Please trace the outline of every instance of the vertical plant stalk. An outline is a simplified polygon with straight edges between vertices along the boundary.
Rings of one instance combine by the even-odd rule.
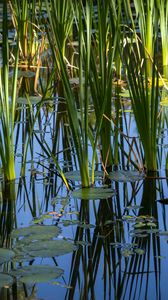
[[[17,80],[18,58],[19,54],[18,37],[17,38],[15,53],[15,64],[13,73],[12,88],[11,101],[9,98],[9,91],[8,93],[9,88],[8,84],[9,78],[9,52],[8,35],[8,31],[7,4],[8,3],[4,2],[3,7],[3,49],[2,47],[3,65],[1,70],[0,68],[0,86],[1,84],[0,93],[0,98],[1,108],[0,119],[1,123],[0,136],[0,154],[3,168],[4,176],[5,180],[11,180],[15,179],[15,168],[14,147],[14,127],[15,107]]]

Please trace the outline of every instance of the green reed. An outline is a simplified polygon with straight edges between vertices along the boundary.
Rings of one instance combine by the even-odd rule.
[[[2,66],[0,69],[0,106],[1,104],[0,117],[1,126],[0,133],[0,156],[5,180],[11,180],[15,179],[15,168],[14,145],[14,129],[15,109],[15,105],[17,90],[17,81],[18,61],[19,53],[18,36],[17,39],[16,44],[14,52],[15,57],[15,61],[13,70],[12,87],[10,96],[9,94],[9,53],[8,30],[8,23],[7,8],[7,4],[4,0],[3,9],[3,33],[2,56],[2,60],[3,58]]]
[[[159,109],[159,75],[156,56],[158,43],[158,14],[157,7],[154,12],[154,5],[153,1],[145,7],[147,8],[146,14],[144,5],[140,2],[135,2],[135,7],[138,12],[141,36],[139,38],[136,32],[131,13],[130,5],[128,2],[127,7],[129,12],[129,16],[132,21],[132,29],[128,28],[129,34],[131,37],[132,42],[128,41],[128,36],[126,36],[126,48],[124,52],[124,56],[127,72],[127,76],[130,93],[131,94],[132,106],[138,130],[143,147],[144,150],[145,164],[147,171],[157,171],[157,124]],[[147,13],[147,20],[144,19]]]

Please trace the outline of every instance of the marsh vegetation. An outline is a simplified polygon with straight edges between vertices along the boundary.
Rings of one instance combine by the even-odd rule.
[[[168,47],[167,41],[168,23],[168,1],[86,0],[37,0],[4,0],[0,6],[1,41],[0,48],[0,217],[0,298],[5,300],[36,299],[53,300],[57,294],[60,299],[150,299],[165,299],[167,291],[165,284],[166,277],[168,224],[167,225],[168,183]]]

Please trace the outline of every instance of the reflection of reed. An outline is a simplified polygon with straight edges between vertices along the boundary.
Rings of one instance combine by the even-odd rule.
[[[14,224],[15,220],[15,183],[13,180],[12,182],[6,183],[1,183],[2,201],[1,199],[0,210],[0,230],[1,246],[5,247],[9,247],[10,245],[10,238],[9,236]]]
[[[160,259],[160,243],[159,239],[154,232],[148,233],[145,237],[132,237],[129,244],[132,245],[133,252],[127,257],[123,255],[121,247],[128,245],[127,234],[128,227],[123,225],[121,218],[121,199],[117,199],[117,206],[115,201],[107,200],[101,200],[97,208],[95,202],[91,202],[81,201],[80,214],[79,220],[83,223],[87,223],[91,222],[91,215],[92,203],[95,213],[95,222],[96,226],[92,234],[91,228],[81,228],[79,224],[76,232],[75,241],[85,241],[89,245],[79,246],[77,251],[73,253],[70,273],[69,285],[73,287],[67,293],[65,299],[75,299],[78,294],[79,299],[97,299],[98,295],[102,299],[149,299],[151,283],[153,287],[152,294],[160,300]],[[158,217],[156,203],[156,179],[145,179],[143,187],[142,201],[141,202],[142,208],[140,208],[137,217],[141,215],[146,216],[152,216],[156,223]],[[137,249],[143,249],[141,254],[135,251]],[[128,188],[128,185],[124,184],[124,189]],[[129,194],[124,192],[125,198]],[[122,200],[127,203],[128,198]],[[134,187],[132,191],[135,196]],[[135,197],[130,197],[135,201]]]
[[[154,293],[158,300],[160,297],[160,262],[159,258],[160,254],[160,246],[159,239],[154,232],[144,237],[132,237],[132,243],[136,243],[138,248],[144,249],[145,253],[144,255],[133,255],[125,260],[125,264],[123,276],[123,290],[122,299],[127,299],[128,296],[130,300],[131,299],[149,299],[150,295],[150,280],[153,284],[153,289],[152,293]],[[143,192],[141,205],[142,207],[139,211],[139,216],[151,216],[158,220],[157,208],[156,203],[156,179],[145,179],[143,188]],[[154,282],[154,277],[155,279],[155,285]]]

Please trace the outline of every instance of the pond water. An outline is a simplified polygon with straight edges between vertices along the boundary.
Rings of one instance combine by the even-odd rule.
[[[92,166],[93,145],[96,134],[96,126],[99,127],[99,110],[105,105],[101,103],[104,94],[99,91],[110,80],[106,75],[107,69],[103,68],[103,75],[99,72],[104,64],[109,67],[113,54],[118,65],[119,50],[102,60],[100,54],[113,52],[113,37],[106,50],[102,47],[102,53],[93,51],[91,55],[95,73],[96,91],[88,83],[88,76],[93,76],[87,71],[88,59],[84,43],[85,26],[79,25],[83,30],[78,41],[70,42],[65,50],[68,54],[65,69],[63,61],[63,70],[67,74],[61,82],[58,70],[62,61],[53,61],[59,52],[57,48],[51,53],[46,31],[53,33],[47,22],[51,21],[42,5],[46,3],[41,2],[41,16],[38,8],[34,13],[38,12],[39,22],[37,27],[34,19],[26,23],[32,35],[32,49],[28,37],[22,36],[27,43],[20,51],[17,88],[16,111],[10,122],[15,124],[14,131],[14,144],[16,179],[10,182],[3,181],[4,171],[2,161],[0,167],[0,300],[103,300],[151,299],[166,300],[168,293],[167,277],[168,255],[168,134],[168,118],[167,89],[154,78],[152,85],[149,77],[137,72],[141,95],[146,96],[148,114],[147,122],[151,117],[149,111],[153,109],[151,100],[158,99],[158,93],[154,93],[156,84],[161,102],[158,119],[154,118],[148,129],[156,123],[158,148],[157,153],[158,170],[147,177],[145,172],[143,147],[138,133],[124,74],[125,64],[120,74],[125,80],[116,81],[114,68],[107,74],[113,74],[112,106],[110,114],[103,114],[104,120],[110,118],[103,128],[105,133],[100,135],[100,140],[108,141],[110,145],[104,145],[100,141],[96,142],[95,185],[89,188],[82,188],[80,177],[77,145],[82,144],[82,154],[86,154],[83,149],[88,149],[89,166]],[[11,34],[1,34],[11,50],[9,80],[9,107],[12,101],[11,83],[14,74],[13,70],[15,59],[16,37],[17,27],[10,18]],[[6,54],[0,48],[0,66],[9,64]],[[7,140],[1,118],[0,122],[0,143]],[[71,122],[69,111],[73,113],[70,103],[76,109],[75,113],[76,123]],[[111,167],[106,169],[106,159],[108,162],[109,148],[113,158]],[[93,95],[100,100],[94,110]],[[60,169],[63,171],[69,185],[65,185]],[[78,124],[81,130],[77,133],[72,125]],[[5,89],[1,88],[0,97],[4,100]],[[66,78],[70,77],[70,84],[66,90]],[[105,93],[111,95],[111,80],[108,89]],[[32,16],[33,5],[28,0],[30,7],[30,16]],[[65,101],[65,94],[69,94],[71,102]],[[93,48],[96,51],[96,40],[91,40]],[[107,151],[104,161],[102,151],[105,147]],[[85,58],[87,68],[81,61],[80,57]],[[0,117],[2,117],[5,106],[0,109]],[[112,35],[108,30],[104,40]],[[102,17],[100,12],[96,17],[95,27],[98,18]],[[109,139],[103,139],[107,131]],[[144,57],[139,65],[143,68]],[[0,5],[1,16],[5,16]],[[85,17],[80,13],[81,22]],[[27,55],[24,47],[31,52]],[[80,141],[79,132],[83,134]],[[85,141],[90,143],[87,148]],[[103,39],[97,45],[103,44]],[[82,49],[81,55],[77,52]]]
[[[0,249],[1,275],[1,286],[0,299],[43,299],[47,300],[64,299],[165,299],[168,292],[166,283],[168,256],[167,246],[168,238],[167,218],[168,210],[168,181],[164,170],[165,158],[164,147],[161,171],[147,178],[133,170],[122,171],[123,165],[119,165],[119,171],[113,171],[107,180],[103,181],[103,172],[99,169],[96,179],[96,195],[93,189],[89,195],[86,189],[82,194],[74,192],[80,188],[79,172],[71,172],[66,175],[72,191],[68,192],[62,181],[52,160],[41,146],[44,141],[52,148],[53,144],[52,138],[54,133],[52,126],[56,117],[57,103],[56,108],[48,109],[44,106],[33,131],[27,157],[25,177],[20,178],[20,169],[22,162],[22,158],[24,139],[26,135],[25,124],[21,119],[16,125],[17,143],[15,147],[17,180],[9,184],[1,183],[0,222],[1,245],[13,251],[4,253]],[[58,151],[60,151],[58,159],[64,169],[73,169],[75,160],[67,161],[62,151],[65,137],[64,128],[68,128],[68,124],[64,123],[60,126]],[[126,112],[124,130],[128,129],[128,124],[133,123],[130,127],[129,135],[136,134],[132,112]],[[20,104],[23,115],[28,113],[28,106]],[[166,145],[167,131],[165,130],[162,145]],[[128,145],[124,144],[126,150]],[[99,187],[103,187],[100,192]]]

